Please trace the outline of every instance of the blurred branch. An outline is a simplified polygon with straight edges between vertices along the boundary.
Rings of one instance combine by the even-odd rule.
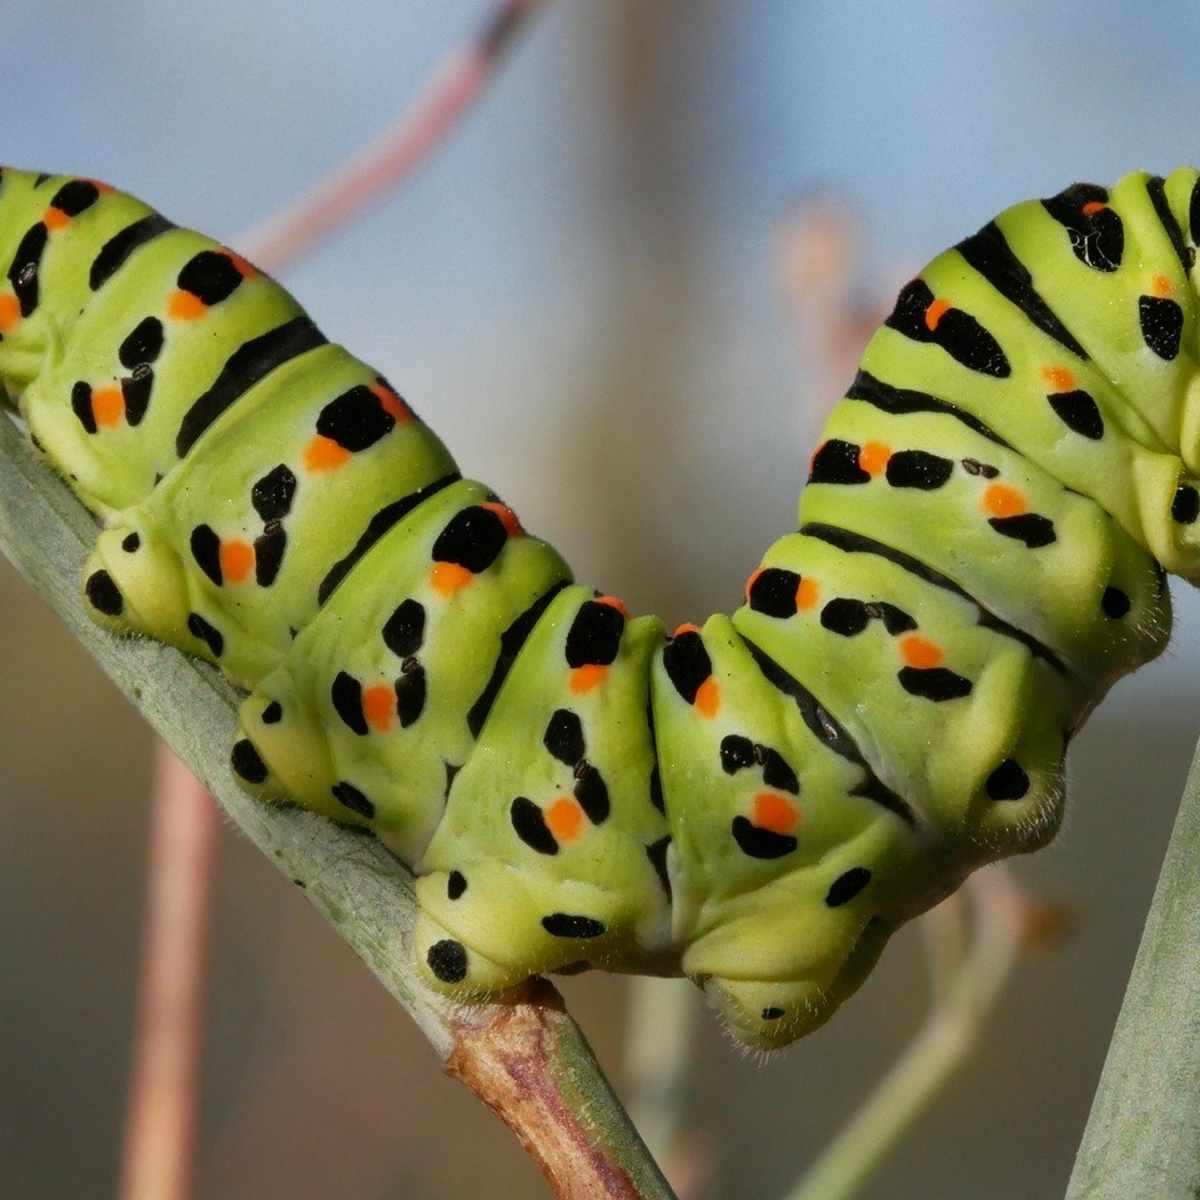
[[[227,815],[306,895],[418,1023],[448,1072],[465,1082],[506,1121],[539,1163],[558,1197],[672,1200],[671,1192],[596,1063],[591,1049],[550,985],[537,981],[510,1004],[456,1005],[423,985],[412,966],[411,937],[416,908],[409,873],[377,842],[300,809],[262,804],[241,791],[228,765],[228,749],[235,723],[237,694],[215,671],[149,639],[118,639],[98,629],[84,613],[79,586],[83,563],[98,531],[91,518],[58,478],[42,464],[14,424],[6,419],[0,423],[0,548],[196,775]]]
[[[694,1200],[704,1192],[711,1174],[713,1154],[704,1132],[687,1128],[695,1049],[695,1032],[704,1007],[696,990],[676,980],[636,975],[630,981],[629,1015],[625,1041],[626,1074],[629,1080],[630,1115],[645,1141],[657,1157],[681,1200]]]
[[[1198,744],[1116,1026],[1067,1191],[1067,1200],[1124,1200],[1131,1196],[1189,1200],[1200,1195],[1200,956],[1196,921],[1200,910],[1200,748]]]
[[[962,953],[964,923],[961,897],[953,896],[925,919],[931,941],[931,965],[935,974],[934,1006],[924,1026],[869,1098],[789,1194],[786,1200],[846,1200],[859,1190],[973,1050],[988,1017],[1027,942],[1028,920],[1039,912],[1036,902],[1029,902],[1005,866],[995,865],[970,877],[965,887],[972,900],[973,932]],[[938,982],[939,965],[954,972]]]
[[[217,831],[216,807],[192,774],[165,745],[159,744],[152,808],[142,959],[120,1195],[123,1200],[184,1200],[192,1194],[197,1125],[213,876]]]
[[[547,0],[499,0],[471,39],[446,57],[418,96],[379,137],[327,175],[306,194],[263,223],[232,239],[231,245],[268,273],[299,257],[316,242],[347,221],[372,198],[403,180],[419,168],[466,114],[484,90],[520,27]]]

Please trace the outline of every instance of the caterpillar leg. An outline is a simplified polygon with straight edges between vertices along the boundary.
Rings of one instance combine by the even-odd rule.
[[[607,912],[601,911],[595,889],[579,888],[590,894],[575,907],[585,907],[588,917],[555,912],[553,902],[539,903],[537,890],[504,863],[480,861],[465,870],[439,871],[417,880],[420,914],[415,933],[415,957],[428,983],[439,990],[463,995],[494,993],[514,987],[533,975],[587,959],[590,953],[601,950],[609,924]]]
[[[184,577],[176,554],[168,543],[129,523],[108,529],[101,533],[84,569],[83,590],[89,614],[99,624],[117,633],[142,633],[195,651],[195,646],[184,642],[189,610]]]
[[[760,907],[747,908],[697,940],[684,955],[683,970],[703,988],[707,1001],[739,1041],[758,1049],[776,1049],[816,1029],[858,988],[874,966],[893,930],[906,918],[898,916],[886,877],[871,850],[880,848],[877,836],[864,838],[850,858],[839,855],[832,867],[823,862],[772,885]],[[873,862],[875,869],[859,866],[858,862]]]
[[[287,799],[341,822],[368,825],[368,816],[337,800],[337,776],[326,747],[319,718],[302,696],[289,669],[285,666],[271,673],[240,705],[238,727],[231,753],[231,767],[248,790],[266,799]]]

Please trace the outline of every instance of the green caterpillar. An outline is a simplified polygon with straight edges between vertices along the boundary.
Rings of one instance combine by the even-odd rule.
[[[1171,627],[1166,571],[1200,580],[1200,388],[1193,269],[1200,232],[1198,171],[1129,175],[1111,190],[1085,184],[1012,208],[930,264],[902,291],[815,451],[795,531],[768,548],[737,612],[673,631],[584,586],[484,485],[461,478],[447,449],[380,375],[325,339],[286,292],[232,252],[95,181],[4,170],[0,180],[0,377],[41,451],[104,522],[83,587],[94,618],[115,632],[140,631],[209,660],[247,692],[231,763],[249,788],[371,829],[418,874],[417,957],[431,985],[463,995],[499,992],[537,972],[595,968],[691,976],[738,1037],[756,1047],[779,1047],[820,1025],[869,972],[890,934],[987,861],[1044,844],[1062,818],[1064,747],[1111,683],[1162,651]]]

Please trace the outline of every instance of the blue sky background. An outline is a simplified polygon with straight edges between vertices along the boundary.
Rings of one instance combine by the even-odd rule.
[[[762,546],[790,526],[806,459],[830,400],[806,358],[779,282],[776,225],[791,198],[817,186],[837,192],[861,214],[868,237],[861,287],[867,294],[1023,198],[1143,166],[1162,172],[1198,156],[1200,6],[1190,3],[798,3],[794,0],[555,0],[516,49],[486,100],[421,175],[284,276],[326,331],[381,368],[446,439],[467,472],[486,478],[589,579],[675,621],[732,605]],[[482,10],[477,0],[208,0],[203,5],[149,0],[5,4],[0,161],[99,176],[145,197],[175,219],[231,241],[385,126]],[[10,1030],[0,1029],[0,1146],[23,1195],[88,1195],[114,1169],[136,941],[142,807],[129,797],[129,763],[148,751],[147,734],[19,585],[3,579],[11,681],[0,756],[11,801],[0,805],[0,877],[13,891],[0,910],[0,945],[11,967]],[[290,1195],[465,1196],[499,1170],[508,1196],[540,1195],[538,1180],[472,1103],[436,1078],[428,1055],[308,913],[245,849],[227,839],[207,1097],[204,1195],[269,1194],[293,1161]],[[1076,745],[1073,810],[1058,844],[1020,868],[1043,893],[1075,905],[1080,931],[1062,951],[1024,967],[978,1061],[912,1136],[869,1197],[1061,1195],[1200,719],[1195,600],[1180,595],[1181,636],[1168,658],[1121,686]],[[918,1019],[923,980],[911,937],[834,1028],[764,1072],[735,1057],[707,1026],[697,1041],[696,1121],[716,1131],[720,1195],[774,1195],[832,1128]],[[619,1062],[620,984],[579,980],[570,991],[611,1064]],[[431,1164],[421,1148],[452,1121],[486,1161]],[[295,1094],[330,1122],[328,1156],[295,1144]],[[314,1060],[331,1005],[363,1014],[341,1046]],[[395,1120],[396,1135],[339,1154],[335,1109],[352,1122],[347,1138]],[[62,725],[86,740],[74,764],[55,751]],[[63,1122],[83,1130],[74,1155],[56,1152]],[[319,1025],[315,1039],[284,1033],[303,1020]]]

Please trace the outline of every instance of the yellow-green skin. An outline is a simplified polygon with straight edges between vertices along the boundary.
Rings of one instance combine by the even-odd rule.
[[[769,547],[738,611],[668,635],[657,618],[628,618],[618,600],[571,584],[568,567],[481,484],[460,480],[448,451],[376,372],[320,337],[288,294],[231,253],[102,185],[5,169],[0,181],[0,377],[42,451],[104,522],[84,589],[96,619],[117,632],[139,631],[209,659],[247,691],[232,761],[250,788],[374,830],[418,875],[417,959],[432,984],[464,996],[499,992],[538,972],[591,967],[692,976],[738,1037],[759,1048],[783,1045],[820,1024],[865,977],[892,930],[945,895],[982,862],[1044,844],[1061,820],[1065,744],[1114,680],[1161,652],[1171,623],[1162,569],[1198,579],[1200,430],[1193,267],[1200,215],[1197,171],[1128,176],[1109,192],[1085,184],[1014,208],[925,268],[872,341],[813,458],[798,528]]]

